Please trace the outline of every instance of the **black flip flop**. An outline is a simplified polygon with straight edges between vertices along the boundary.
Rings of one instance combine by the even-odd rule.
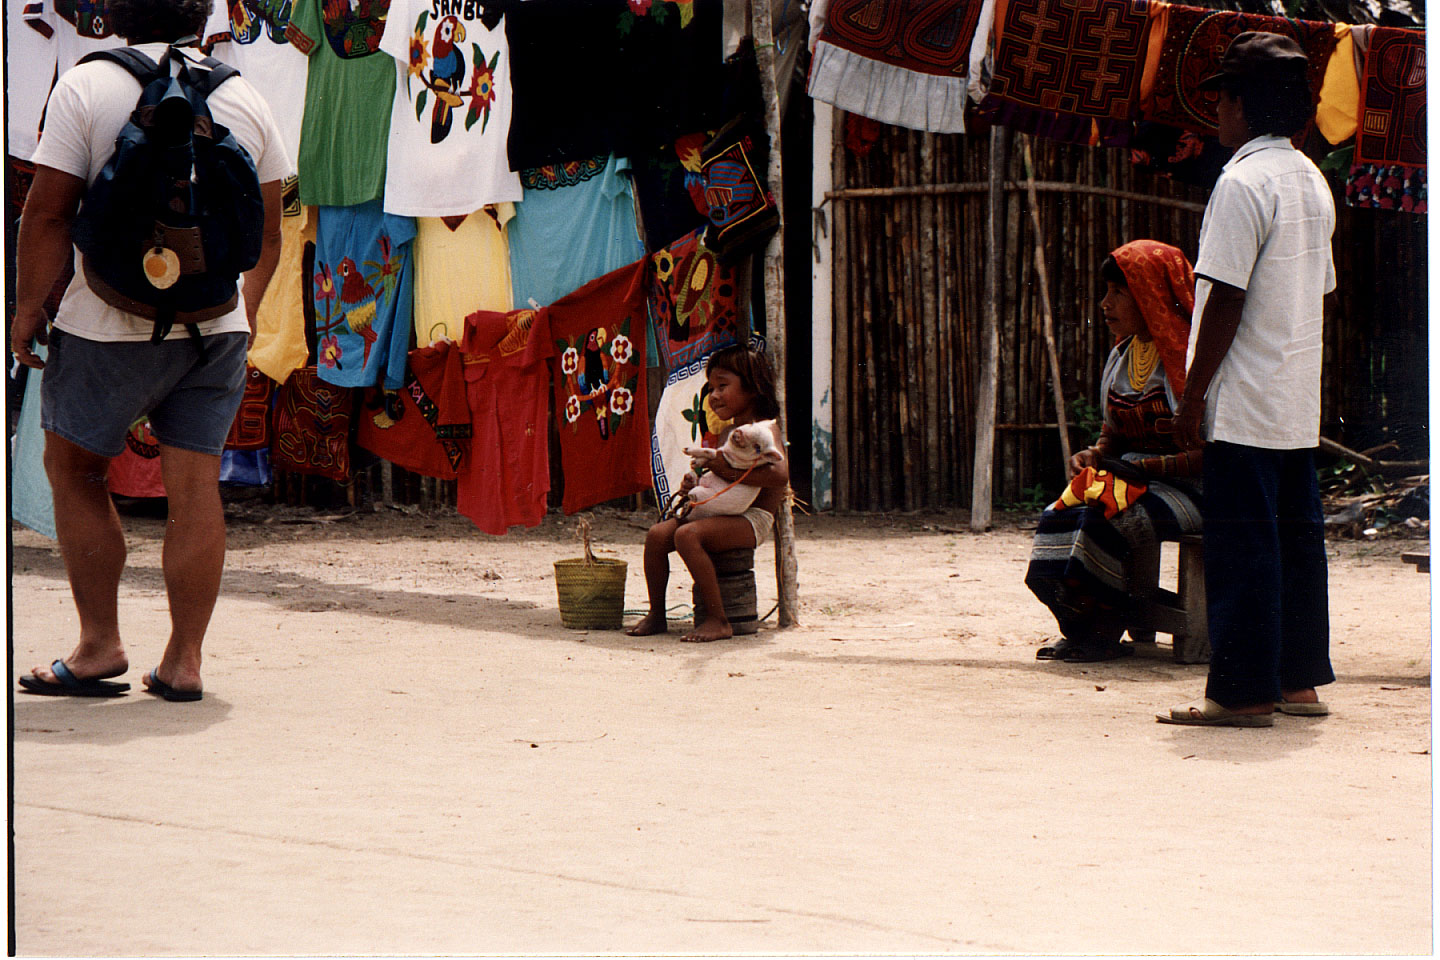
[[[114,682],[101,678],[77,678],[62,660],[58,659],[50,664],[58,682],[45,681],[32,674],[23,675],[17,680],[25,692],[44,696],[101,697],[112,697],[124,695],[131,688],[128,682]]]
[[[1108,661],[1119,659],[1133,655],[1133,647],[1118,643],[1094,647],[1077,644],[1073,645],[1067,652],[1064,658],[1064,662],[1071,663],[1084,663]]]
[[[1065,661],[1072,652],[1080,649],[1080,645],[1065,637],[1055,643],[1037,649],[1035,659],[1042,661]]]
[[[176,702],[191,702],[200,701],[203,697],[203,690],[180,690],[165,683],[158,678],[158,668],[154,668],[147,675],[148,682],[145,688],[145,692],[161,697],[167,701]]]

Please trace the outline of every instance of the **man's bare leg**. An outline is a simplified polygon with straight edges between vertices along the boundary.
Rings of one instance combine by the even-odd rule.
[[[168,514],[162,561],[172,625],[169,641],[156,671],[160,681],[174,689],[186,691],[201,690],[201,647],[219,592],[225,554],[224,514],[218,487],[221,458],[161,444],[162,474],[168,501]]]
[[[80,641],[64,662],[77,678],[89,679],[119,676],[129,667],[118,628],[118,588],[126,557],[125,537],[105,483],[110,460],[47,431],[44,462],[52,491],[57,537],[80,623]],[[46,684],[57,682],[48,665],[35,668],[32,673]]]

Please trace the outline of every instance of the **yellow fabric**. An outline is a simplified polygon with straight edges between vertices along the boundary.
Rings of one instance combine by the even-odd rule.
[[[1359,76],[1355,67],[1354,44],[1351,28],[1345,24],[1336,24],[1337,45],[1328,63],[1320,91],[1316,114],[1316,126],[1330,144],[1337,144],[1355,135],[1358,121],[1360,90]]]
[[[463,336],[466,316],[478,310],[505,312],[513,309],[508,250],[504,226],[514,216],[514,204],[507,202],[469,214],[453,232],[442,218],[418,217],[415,250],[414,322],[417,347],[424,347],[445,338],[459,343]]]
[[[257,312],[256,335],[248,355],[249,363],[277,383],[284,383],[293,371],[307,364],[307,352],[303,298],[309,293],[309,277],[302,276],[305,244],[314,242],[316,218],[310,208],[300,206],[298,201],[286,204],[281,226],[282,242],[279,262]]]

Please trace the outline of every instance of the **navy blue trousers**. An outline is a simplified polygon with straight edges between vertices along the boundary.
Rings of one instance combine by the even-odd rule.
[[[1205,696],[1231,709],[1280,699],[1280,691],[1304,689],[1334,682],[1329,656],[1328,580],[1321,504],[1312,450],[1272,450],[1214,441],[1204,448],[1204,563],[1209,637],[1213,648]]]

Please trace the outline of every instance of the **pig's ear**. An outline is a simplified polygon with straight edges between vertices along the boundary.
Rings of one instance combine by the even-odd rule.
[[[780,450],[770,449],[761,454],[763,459],[773,463],[778,463],[784,460],[784,455]]]

